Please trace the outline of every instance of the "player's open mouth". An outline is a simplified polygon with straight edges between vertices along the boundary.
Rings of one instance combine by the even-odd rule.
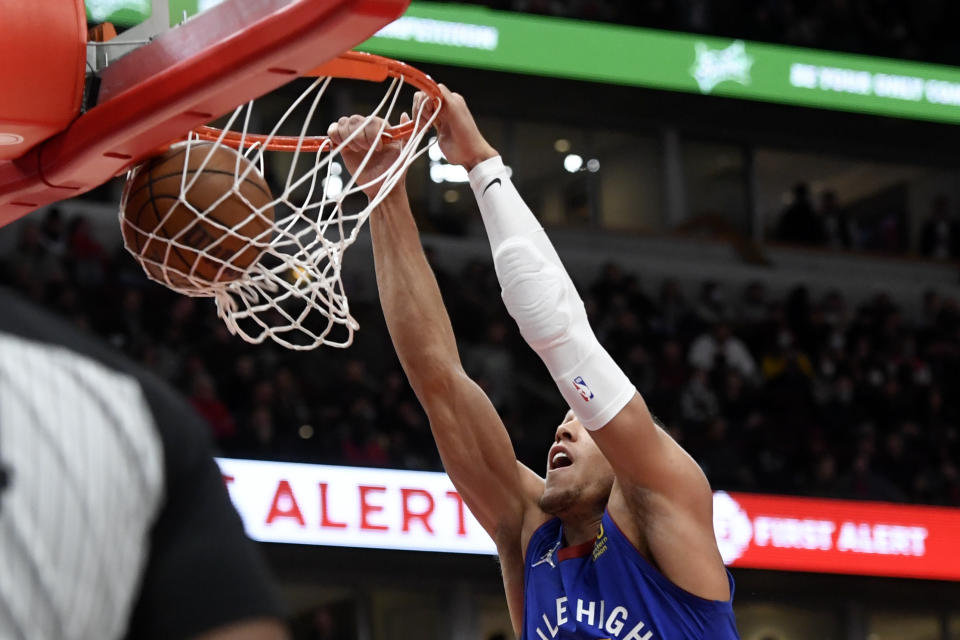
[[[559,468],[567,467],[573,464],[573,460],[565,450],[560,447],[552,447],[550,453],[548,472]]]

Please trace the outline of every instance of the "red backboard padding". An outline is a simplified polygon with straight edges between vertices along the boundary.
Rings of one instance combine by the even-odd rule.
[[[83,0],[48,0],[32,2],[21,0],[0,0],[0,14],[2,22],[0,44],[0,160],[12,159],[22,155],[38,143],[65,129],[80,112],[83,90],[86,55],[86,20]]]
[[[61,133],[33,148],[28,154],[11,162],[0,161],[0,226],[46,204],[83,193],[118,175],[162,146],[246,102],[271,91],[358,44],[403,13],[410,0],[227,0],[114,62],[103,71],[99,102]]]

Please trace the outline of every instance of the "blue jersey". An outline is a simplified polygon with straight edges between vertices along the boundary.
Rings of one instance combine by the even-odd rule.
[[[728,571],[731,596],[730,601],[712,601],[695,596],[672,583],[639,554],[605,511],[597,539],[585,544],[562,548],[562,527],[559,519],[552,519],[536,530],[529,543],[525,560],[523,640],[579,640],[594,639],[639,640],[729,640],[738,638],[732,606],[734,583]]]

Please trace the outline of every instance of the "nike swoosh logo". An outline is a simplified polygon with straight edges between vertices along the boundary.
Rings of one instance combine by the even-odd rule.
[[[483,198],[490,187],[491,187],[495,184],[501,184],[501,179],[499,178],[494,178],[484,189],[482,195]]]

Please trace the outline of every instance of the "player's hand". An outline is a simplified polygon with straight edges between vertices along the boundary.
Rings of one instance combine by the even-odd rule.
[[[477,164],[498,154],[496,150],[483,138],[464,99],[460,94],[452,92],[444,85],[440,83],[443,105],[435,122],[439,146],[444,155],[450,163],[462,165],[469,171]],[[419,114],[422,108],[421,121],[428,119],[436,108],[435,101],[422,92],[416,92],[413,102],[413,114]]]
[[[396,160],[402,148],[403,141],[379,133],[385,122],[380,118],[372,118],[365,126],[366,117],[360,115],[344,116],[329,126],[327,134],[334,146],[339,146],[357,130],[363,129],[342,148],[340,154],[350,174],[356,177],[356,184],[362,186],[380,177]],[[382,182],[378,180],[362,188],[364,192],[371,200],[378,192]],[[359,176],[357,171],[361,163],[372,147],[370,157]],[[401,123],[410,121],[408,114],[404,113],[400,119]],[[404,178],[397,184],[402,184]]]

